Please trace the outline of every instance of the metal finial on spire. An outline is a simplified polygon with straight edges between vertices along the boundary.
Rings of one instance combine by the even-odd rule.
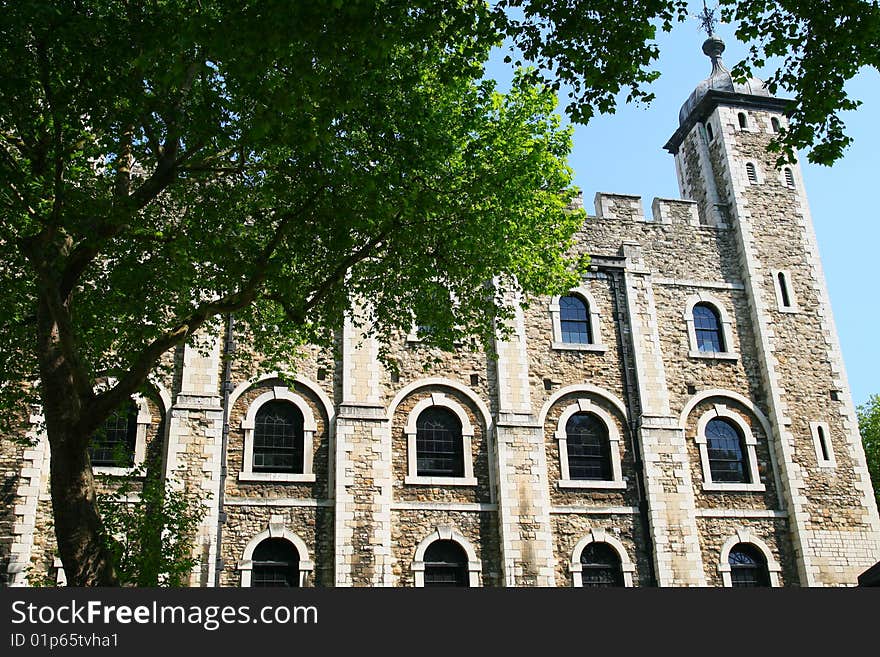
[[[701,24],[701,29],[705,30],[708,36],[710,37],[714,36],[714,31],[718,21],[715,16],[716,9],[709,9],[706,3],[706,0],[703,0],[703,12],[696,16],[699,20]]]

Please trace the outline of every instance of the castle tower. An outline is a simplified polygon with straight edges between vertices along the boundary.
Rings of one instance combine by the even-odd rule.
[[[745,290],[760,379],[752,384],[754,400],[764,409],[771,423],[781,505],[787,516],[801,586],[854,584],[858,574],[876,560],[880,525],[859,435],[857,420],[847,381],[801,172],[798,164],[777,165],[775,154],[767,152],[767,145],[785,129],[788,101],[770,96],[760,79],[737,83],[721,61],[725,43],[712,33],[702,46],[712,65],[711,75],[699,84],[680,110],[680,126],[664,148],[674,154],[681,195],[697,203],[700,225],[730,227],[737,245],[739,274]]]

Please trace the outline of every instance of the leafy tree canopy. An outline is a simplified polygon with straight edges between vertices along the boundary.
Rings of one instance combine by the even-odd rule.
[[[880,506],[880,395],[872,395],[865,404],[858,407],[859,427],[869,472],[878,506]]]

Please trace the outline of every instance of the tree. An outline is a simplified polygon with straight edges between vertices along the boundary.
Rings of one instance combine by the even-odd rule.
[[[628,100],[650,100],[655,32],[686,16],[683,0],[598,0],[580,3],[459,0],[292,3],[270,0],[241,7],[217,0],[58,0],[0,0],[0,204],[0,302],[5,310],[0,337],[0,404],[6,410],[37,401],[43,409],[51,451],[51,488],[59,554],[72,585],[117,584],[113,556],[99,540],[103,532],[88,456],[88,438],[121,403],[144,385],[166,351],[216,326],[224,313],[236,312],[238,331],[272,363],[301,343],[327,343],[354,299],[371,300],[362,324],[385,342],[414,321],[433,327],[429,340],[444,347],[469,334],[487,344],[510,312],[501,299],[520,290],[536,293],[565,289],[575,279],[563,255],[581,217],[566,210],[571,176],[565,164],[570,134],[558,126],[552,89],[571,88],[568,112],[576,121],[614,110],[618,92],[628,88]],[[742,29],[761,24],[767,52],[788,43],[794,53],[784,85],[849,55],[853,65],[826,84],[823,100],[801,93],[786,143],[803,146],[818,127],[821,159],[833,160],[843,135],[815,118],[846,107],[841,83],[863,64],[876,65],[877,3],[721,2],[736,11]],[[537,69],[520,73],[506,97],[480,78],[487,54],[504,36]],[[803,57],[815,43],[826,59]],[[856,24],[875,36],[851,37]],[[98,392],[98,379],[115,382]]]
[[[880,506],[880,395],[872,395],[865,404],[859,406],[857,410],[859,421],[859,427],[865,452],[868,468],[878,506]]]

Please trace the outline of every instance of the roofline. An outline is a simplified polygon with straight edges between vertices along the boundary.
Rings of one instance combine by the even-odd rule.
[[[758,109],[775,111],[783,113],[792,108],[794,101],[788,99],[714,90],[708,90],[700,101],[663,147],[667,151],[674,155],[677,154],[680,145],[696,123],[703,120],[720,104],[749,109]]]

